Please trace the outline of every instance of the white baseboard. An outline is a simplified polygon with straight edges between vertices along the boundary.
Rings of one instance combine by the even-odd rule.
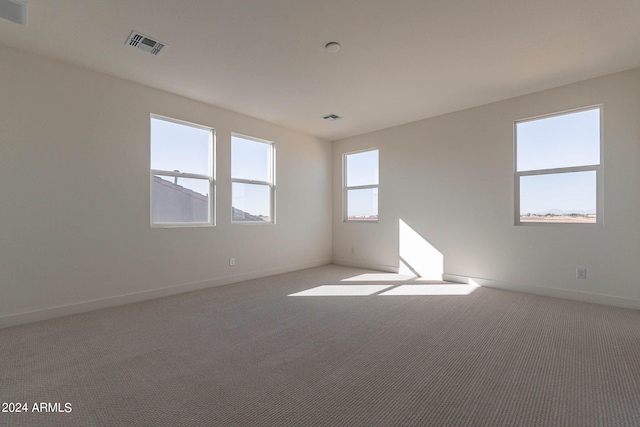
[[[467,283],[472,280],[480,286],[544,296],[566,299],[571,300],[632,309],[640,309],[640,299],[614,296],[609,295],[554,288],[541,287],[500,281],[445,273],[443,276],[443,280]]]
[[[111,297],[104,298],[20,313],[0,316],[0,329],[8,327],[40,321],[106,308],[132,303],[218,286],[249,280],[256,279],[289,272],[331,264],[331,259],[326,259],[291,265],[227,276],[206,281],[183,284]]]
[[[361,268],[394,273],[398,273],[399,267],[395,266],[390,266],[358,261],[341,259],[333,259],[332,263],[337,265],[348,266],[348,267]]]

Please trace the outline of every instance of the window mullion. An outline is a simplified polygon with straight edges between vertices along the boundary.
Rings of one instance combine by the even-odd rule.
[[[579,166],[558,168],[548,169],[543,169],[526,171],[522,171],[516,172],[518,176],[525,176],[538,175],[551,174],[568,173],[572,172],[593,171],[597,171],[600,165],[589,165],[587,166]]]
[[[263,185],[267,186],[271,186],[273,185],[271,182],[258,180],[252,180],[236,178],[232,178],[232,182],[247,184]]]
[[[378,184],[375,184],[371,185],[367,185],[355,186],[345,187],[346,191],[351,190],[365,189],[378,188],[379,185]]]
[[[213,181],[213,177],[210,175],[200,174],[181,172],[158,170],[152,169],[151,171],[153,175],[158,175],[189,178],[200,179],[205,179]]]

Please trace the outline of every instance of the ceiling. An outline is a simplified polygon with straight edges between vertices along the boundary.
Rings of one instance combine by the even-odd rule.
[[[255,0],[216,0],[200,1],[166,0],[26,0],[29,8],[27,27],[0,19],[0,44],[13,46],[249,115],[330,140],[335,140],[640,66],[640,1],[636,0]],[[158,58],[124,44],[132,29],[170,45]],[[343,46],[338,53],[328,52],[323,46],[335,40]],[[320,117],[334,112],[344,119],[331,122]]]

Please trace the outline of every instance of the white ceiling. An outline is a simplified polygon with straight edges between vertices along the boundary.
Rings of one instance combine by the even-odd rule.
[[[0,19],[0,42],[243,113],[328,139],[334,140],[640,66],[640,0],[304,0],[27,0],[29,11],[27,27]],[[132,29],[170,45],[162,56],[155,57],[124,45]],[[324,45],[335,40],[343,46],[337,54],[325,51]],[[333,123],[320,119],[331,112],[345,117]]]

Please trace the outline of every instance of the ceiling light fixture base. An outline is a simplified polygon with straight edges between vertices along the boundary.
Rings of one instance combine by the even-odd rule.
[[[341,45],[339,43],[335,42],[330,42],[325,45],[325,49],[330,52],[332,53],[336,53],[337,52],[341,49]]]

